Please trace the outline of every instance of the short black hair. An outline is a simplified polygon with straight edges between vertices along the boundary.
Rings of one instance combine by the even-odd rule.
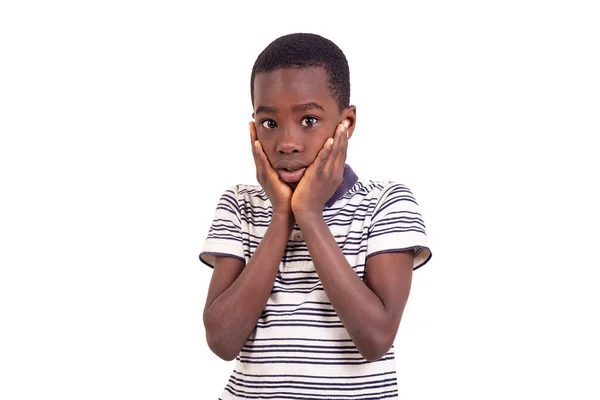
[[[349,68],[347,60],[343,52],[335,43],[319,35],[308,33],[294,33],[279,37],[270,43],[258,56],[252,69],[251,78],[251,101],[254,106],[254,82],[256,74],[274,71],[283,68],[298,68],[321,67],[326,71],[329,83],[329,94],[337,102],[339,113],[350,104],[350,91]]]

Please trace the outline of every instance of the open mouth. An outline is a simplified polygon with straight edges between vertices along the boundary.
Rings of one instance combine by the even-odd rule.
[[[303,175],[307,167],[295,167],[293,168],[285,168],[277,170],[282,180],[287,183],[295,183],[299,182]]]

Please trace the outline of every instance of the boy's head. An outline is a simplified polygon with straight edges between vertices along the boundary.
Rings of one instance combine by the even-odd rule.
[[[271,43],[260,53],[253,67],[251,77],[251,96],[257,135],[271,164],[277,169],[282,165],[292,162],[300,166],[309,166],[314,160],[328,138],[332,137],[338,124],[347,119],[350,124],[348,131],[352,135],[356,119],[356,108],[349,104],[350,88],[348,63],[344,54],[333,42],[318,35],[305,33],[297,33],[280,37]],[[288,182],[293,189],[297,182]]]
[[[319,67],[324,68],[327,74],[330,94],[337,104],[340,112],[349,106],[350,92],[349,67],[346,57],[340,48],[333,42],[316,34],[302,33],[296,33],[283,36],[270,43],[260,54],[256,60],[251,73],[251,98],[253,106],[255,101],[254,94],[255,78],[257,74],[270,72],[284,68],[292,68],[297,69],[313,67]]]

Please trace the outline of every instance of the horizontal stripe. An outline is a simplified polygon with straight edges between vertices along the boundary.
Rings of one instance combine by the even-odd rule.
[[[285,347],[281,346],[277,346],[277,348],[258,349],[254,348],[249,348],[245,345],[240,352],[241,357],[243,353],[262,354],[268,354],[281,353],[294,354],[298,353],[319,355],[320,354],[354,354],[361,355],[355,347],[351,349],[346,350],[338,348],[333,348],[329,350],[317,350],[308,348],[304,349],[297,348],[296,346]]]
[[[394,345],[379,361],[369,361],[364,358],[355,345],[331,304],[312,261],[310,250],[302,237],[300,228],[295,224],[280,257],[280,265],[273,277],[271,294],[251,334],[236,359],[236,365],[221,398],[256,399],[372,400],[397,398]],[[330,229],[338,248],[360,279],[364,278],[367,257],[385,252],[412,249],[421,266],[432,257],[427,242],[425,223],[412,192],[402,184],[386,181],[372,181],[359,179],[337,194],[338,198],[323,209],[323,219]],[[213,221],[209,229],[203,252],[208,255],[231,251],[231,256],[238,257],[243,254],[246,261],[252,258],[268,229],[273,213],[270,201],[262,188],[255,185],[236,185],[225,191],[217,204]]]
[[[254,358],[247,358],[239,356],[235,359],[240,363],[257,364],[301,364],[324,365],[358,365],[378,363],[393,359],[393,356],[385,357],[375,361],[369,361],[365,359],[355,359],[352,361],[349,359],[345,361],[336,361],[331,359],[311,360],[307,357],[302,357],[295,359],[291,358],[285,359],[276,359],[262,360]]]
[[[272,337],[270,338],[249,338],[247,342],[252,342],[275,341],[297,341],[318,342],[352,342],[352,339],[341,339],[319,338],[302,338],[280,337]]]
[[[331,328],[342,328],[344,327],[342,323],[338,321],[334,321],[333,320],[331,324],[327,324],[326,321],[315,321],[311,323],[304,321],[300,320],[296,322],[273,322],[263,323],[259,321],[256,326],[258,328],[263,328],[261,329],[276,327],[296,327]]]
[[[395,377],[395,372],[393,371],[369,374],[350,376],[318,376],[302,374],[254,374],[241,372],[234,369],[233,374],[242,376],[246,377],[267,378],[301,378],[305,380],[308,379],[318,379],[335,380],[333,379],[342,380],[346,380],[367,379],[392,375]]]
[[[406,229],[394,227],[394,228],[385,229],[380,231],[374,232],[371,236],[370,234],[370,238],[374,238],[379,236],[388,235],[392,233],[398,233],[415,232],[424,234],[424,230],[417,228],[408,228]]]
[[[300,289],[295,289],[297,290],[289,289],[282,289],[276,288],[272,289],[271,293],[273,294],[282,293],[305,294],[310,294],[317,291],[324,291],[324,288],[321,286],[313,288],[304,290]]]
[[[297,397],[297,394],[293,392],[284,392],[273,394],[260,393],[259,395],[248,393],[244,391],[234,390],[229,384],[225,390],[234,395],[246,399],[274,399],[307,400],[330,400],[334,399],[371,400],[378,400],[390,398],[397,396],[397,390],[392,390],[384,392],[380,394],[358,395],[341,395],[339,396],[326,394],[326,397],[320,397],[324,395],[302,393],[302,397]]]
[[[270,311],[268,312],[262,312],[261,318],[271,317],[275,317],[297,315],[318,316],[331,317],[337,317],[336,311],[316,312],[310,312],[288,311]]]
[[[278,393],[283,390],[290,389],[317,390],[321,391],[326,390],[326,393],[337,392],[364,390],[368,390],[385,388],[389,388],[396,385],[396,379],[389,380],[385,382],[370,384],[363,384],[359,386],[348,384],[350,385],[341,386],[330,384],[313,385],[300,382],[290,382],[253,384],[243,383],[232,378],[230,381],[230,387],[243,388],[249,389],[253,388],[266,389],[277,389]],[[258,393],[262,393],[262,391],[258,391]]]
[[[362,382],[329,382],[329,378],[327,382],[311,382],[304,380],[281,380],[281,379],[270,381],[255,381],[247,379],[238,378],[233,374],[229,380],[237,385],[251,387],[258,387],[263,384],[265,387],[274,386],[284,387],[287,385],[303,385],[307,387],[332,389],[339,388],[338,390],[347,390],[350,388],[358,389],[369,388],[374,385],[384,385],[397,380],[395,376],[385,379],[373,379]]]
[[[274,349],[283,352],[288,352],[291,354],[296,351],[302,352],[311,351],[318,353],[322,351],[327,352],[335,350],[338,351],[351,351],[356,354],[360,354],[352,342],[350,345],[332,346],[324,346],[304,345],[296,344],[286,345],[279,343],[280,344],[266,345],[258,345],[254,346],[247,344],[243,345],[242,351],[255,352],[260,352],[262,351],[269,352]],[[390,349],[390,353],[392,353],[394,349]]]

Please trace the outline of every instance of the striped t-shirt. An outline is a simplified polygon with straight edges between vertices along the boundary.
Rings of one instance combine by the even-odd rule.
[[[240,399],[302,399],[325,400],[339,399],[368,400],[397,398],[396,369],[393,346],[385,356],[376,361],[368,361],[361,356],[331,305],[318,277],[302,233],[296,224],[291,234],[282,258],[271,295],[255,328],[236,359],[234,370],[221,395],[221,400]],[[345,165],[343,182],[325,206],[323,216],[344,255],[360,278],[364,279],[365,265],[367,258],[378,253],[414,249],[414,269],[421,267],[431,258],[423,221],[415,198],[407,187],[399,183],[359,179],[350,167]],[[265,233],[272,215],[272,207],[264,190],[258,185],[235,185],[222,195],[200,257],[205,264],[214,267],[215,255],[227,255],[248,263]]]

